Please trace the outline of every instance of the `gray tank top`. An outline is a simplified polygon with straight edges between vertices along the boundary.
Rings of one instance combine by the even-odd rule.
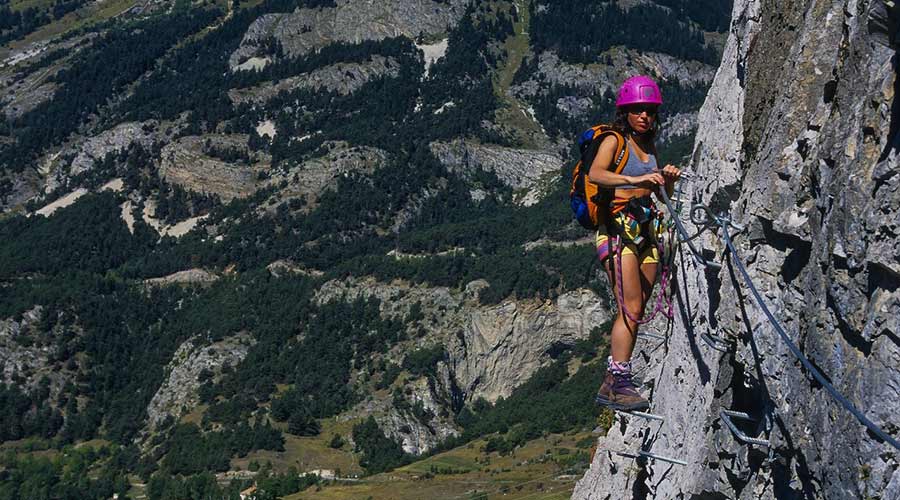
[[[628,159],[621,173],[623,175],[636,177],[650,173],[658,169],[657,161],[655,155],[648,153],[648,162],[642,162],[629,142],[627,146],[629,149],[629,154]],[[617,186],[617,189],[635,189],[638,187],[631,185]]]

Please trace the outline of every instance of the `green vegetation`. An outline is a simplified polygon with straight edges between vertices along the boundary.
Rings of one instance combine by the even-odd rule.
[[[336,500],[350,498],[392,498],[398,500],[417,500],[423,498],[448,498],[467,499],[479,494],[490,498],[562,500],[570,497],[576,481],[588,466],[590,455],[588,451],[579,449],[574,445],[581,440],[597,441],[586,432],[570,432],[563,434],[549,434],[527,442],[509,454],[487,453],[485,449],[486,441],[481,439],[415,462],[388,472],[366,477],[360,481],[325,483],[288,497],[287,500],[313,499],[318,500]]]
[[[559,0],[544,4],[539,12],[532,8],[530,31],[533,49],[537,54],[545,50],[554,50],[565,60],[570,62],[591,63],[597,62],[598,55],[616,45],[622,45],[643,51],[652,51],[666,53],[682,59],[694,59],[710,64],[716,64],[718,56],[713,48],[707,46],[702,32],[685,23],[683,17],[652,4],[640,4],[623,9],[610,2],[594,3],[575,0]],[[707,6],[697,10],[730,16],[730,8],[716,7]]]
[[[446,352],[443,346],[439,345],[423,348],[410,352],[405,358],[402,367],[412,374],[417,376],[428,375],[434,375],[434,370],[438,362],[445,360],[446,356]]]
[[[319,482],[293,472],[325,455],[346,471],[363,467],[374,487],[380,471],[415,474],[423,489],[443,480],[504,476],[508,484],[475,495],[526,494],[510,488],[516,474],[555,473],[583,468],[591,438],[574,433],[593,426],[599,415],[592,398],[604,369],[600,330],[576,346],[553,346],[555,361],[503,400],[446,408],[463,432],[417,463],[372,420],[335,418],[361,402],[371,387],[393,399],[394,408],[428,427],[437,417],[403,390],[414,377],[435,377],[435,366],[448,358],[444,347],[430,340],[400,354],[394,347],[425,327],[421,305],[394,317],[384,317],[380,300],[315,296],[325,281],[359,275],[444,286],[459,290],[477,278],[488,281],[478,300],[490,305],[511,297],[545,299],[592,284],[593,246],[568,244],[583,232],[572,224],[566,197],[571,164],[548,177],[547,196],[530,208],[512,205],[513,193],[493,172],[448,170],[431,152],[429,144],[458,138],[505,145],[512,139],[488,123],[533,105],[538,121],[519,130],[534,134],[541,124],[553,138],[572,135],[594,121],[610,120],[612,95],[591,96],[590,117],[572,119],[558,108],[559,99],[583,92],[567,85],[550,88],[527,103],[506,97],[510,84],[533,76],[537,59],[529,57],[527,25],[536,51],[552,48],[571,61],[593,61],[611,42],[662,51],[655,35],[641,42],[617,31],[586,44],[569,25],[572,16],[645,16],[658,25],[679,18],[660,33],[680,56],[702,60],[711,58],[701,32],[685,28],[684,14],[709,30],[722,23],[686,2],[668,2],[681,16],[643,5],[626,13],[610,6],[576,7],[563,2],[519,18],[509,3],[473,3],[449,34],[448,53],[425,73],[411,40],[402,37],[333,46],[291,58],[276,41],[263,42],[259,53],[274,60],[262,72],[230,72],[227,61],[252,22],[262,14],[334,5],[327,0],[270,0],[236,9],[227,18],[216,10],[182,8],[134,23],[111,23],[54,78],[60,93],[33,112],[1,126],[0,164],[19,170],[75,133],[92,133],[125,120],[158,120],[182,134],[249,133],[249,149],[271,153],[275,169],[287,172],[308,157],[322,157],[339,142],[381,148],[388,159],[373,171],[343,175],[310,206],[278,202],[278,185],[227,203],[167,183],[156,174],[161,145],[139,146],[106,157],[41,200],[44,204],[82,186],[94,190],[111,177],[122,177],[127,190],[158,201],[155,216],[169,223],[208,214],[200,229],[178,239],[161,237],[138,217],[131,232],[121,218],[125,194],[93,193],[47,217],[10,216],[0,221],[0,317],[22,321],[28,311],[41,317],[12,340],[50,352],[47,369],[71,381],[53,393],[49,379],[27,388],[25,372],[0,389],[0,442],[18,440],[47,449],[47,458],[23,448],[3,458],[2,498],[108,498],[140,480],[140,492],[151,499],[235,498],[247,480],[221,486],[211,473],[253,465],[260,499],[291,495]],[[189,340],[199,349],[235,336],[248,342],[244,361],[200,374],[200,407],[180,419],[170,418],[157,429],[143,455],[132,444],[145,427],[148,403],[161,385],[174,352]],[[399,73],[371,80],[351,95],[296,88],[262,105],[232,106],[227,91],[259,85],[341,62],[363,62],[378,54],[398,61]],[[148,287],[141,280],[196,267],[218,271],[223,278],[207,286]],[[667,113],[696,110],[706,90],[672,81],[664,87]],[[324,274],[273,276],[265,267],[280,258]],[[242,147],[221,147],[208,144],[205,154],[246,165],[251,155]],[[73,456],[69,444],[98,438],[110,440],[107,450]],[[271,143],[253,130],[260,120],[273,120],[279,133]],[[669,151],[682,157],[691,138],[678,137]],[[566,448],[546,441],[550,433],[569,433]],[[53,52],[29,71],[67,56]],[[13,184],[0,182],[0,196],[10,193]],[[352,428],[356,455],[345,445]],[[513,454],[535,462],[515,465]],[[75,3],[58,3],[61,13]]]
[[[356,451],[361,452],[360,465],[370,474],[375,474],[393,469],[406,464],[412,461],[412,457],[405,453],[397,443],[387,438],[378,426],[374,419],[370,416],[366,421],[353,427],[353,438],[356,445]]]
[[[513,20],[513,34],[506,39],[503,49],[506,53],[506,57],[499,67],[493,80],[494,86],[494,92],[500,102],[496,115],[497,122],[511,127],[519,144],[527,148],[534,147],[534,138],[542,135],[541,124],[532,119],[528,114],[522,101],[511,96],[509,91],[511,86],[514,82],[518,83],[516,76],[528,78],[521,73],[525,67],[523,63],[530,50],[530,36],[528,32],[530,21],[529,1],[517,0],[511,6],[510,10]]]
[[[254,495],[255,500],[274,500],[303,490],[320,482],[319,477],[311,474],[299,475],[296,469],[290,467],[286,472],[281,474],[273,473],[269,470],[264,470],[256,477],[257,489]]]
[[[3,0],[0,4],[0,45],[8,43],[9,41],[21,38],[32,32],[41,26],[51,21],[51,16],[49,12],[40,9],[36,7],[30,7],[20,10],[12,10],[9,5],[7,0]],[[76,7],[81,3],[77,0],[70,3],[58,3],[63,10],[71,6]],[[54,8],[52,15],[56,18],[56,8]]]
[[[76,55],[69,68],[61,71],[52,78],[60,87],[53,99],[46,101],[22,116],[3,124],[0,134],[8,136],[15,141],[0,150],[0,167],[20,171],[27,167],[45,148],[63,141],[113,96],[151,68],[156,60],[172,46],[185,37],[200,30],[221,14],[217,10],[197,10],[187,14],[175,14],[145,20],[139,29],[118,29],[110,31],[92,45],[90,50],[83,50]]]
[[[533,104],[535,114],[551,136],[574,137],[593,124],[602,123],[611,123],[615,116],[615,94],[609,90],[601,95],[583,95],[591,101],[590,114],[583,118],[573,118],[557,106],[558,101],[567,96],[582,96],[584,91],[570,85],[557,85],[549,88],[546,92],[535,97]],[[684,85],[676,79],[659,82],[664,99],[664,103],[661,126],[665,127],[665,116],[692,112],[699,109],[708,91],[707,85]],[[537,64],[533,57],[530,64]],[[666,145],[661,145],[661,149],[665,149]]]
[[[59,431],[63,423],[63,418],[59,411],[50,404],[49,398],[49,379],[44,378],[39,389],[28,395],[15,385],[0,384],[0,406],[3,410],[0,416],[0,442],[15,440],[28,436],[52,437]]]
[[[75,448],[67,447],[55,457],[22,455],[18,456],[10,452],[3,454],[0,463],[4,469],[2,481],[0,481],[0,498],[13,499],[46,500],[64,498],[95,499],[110,498],[116,493],[121,498],[125,498],[129,485],[126,475],[128,469],[136,466],[138,454],[136,447],[101,447],[97,449],[90,447]],[[94,472],[94,468],[100,465],[104,466],[101,473]]]
[[[257,418],[253,426],[243,423],[224,431],[203,433],[195,424],[179,424],[172,429],[166,441],[168,448],[161,463],[163,470],[170,474],[192,475],[210,471],[219,472],[228,470],[230,456],[245,456],[252,451],[260,449],[284,450],[284,442],[281,433],[271,427],[268,421]]]
[[[139,225],[132,236],[121,217],[116,195],[107,192],[99,194],[89,194],[77,203],[59,210],[53,217],[26,218],[21,216],[15,216],[0,223],[0,276],[13,276],[19,273],[31,273],[36,272],[56,274],[72,269],[95,273],[101,273],[116,267],[145,251],[155,238],[155,234],[145,225]]]
[[[147,497],[151,500],[177,500],[187,498],[195,498],[202,499],[211,498],[233,500],[239,500],[240,482],[232,482],[228,487],[223,488],[217,483],[214,475],[207,472],[185,478],[177,476],[170,476],[158,474],[151,477],[147,484]]]
[[[475,438],[495,433],[503,435],[492,438],[487,445],[493,451],[508,452],[518,446],[547,432],[554,433],[591,425],[600,415],[593,396],[605,373],[605,363],[596,361],[582,365],[574,375],[568,376],[567,364],[570,354],[560,357],[555,363],[538,371],[525,383],[513,391],[509,398],[498,400],[495,405],[477,404],[472,409],[464,408],[456,418],[465,430],[460,437],[448,440],[444,446],[449,448],[471,441]]]
[[[698,24],[706,31],[725,32],[729,27],[733,5],[733,0],[656,0],[656,3],[670,8],[677,12],[681,18],[687,17]]]

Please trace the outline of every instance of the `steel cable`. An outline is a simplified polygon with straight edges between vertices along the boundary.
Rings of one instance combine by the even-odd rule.
[[[733,262],[740,272],[747,286],[755,298],[758,305],[783,341],[794,355],[813,376],[831,395],[837,401],[861,423],[877,436],[900,451],[900,443],[871,421],[861,412],[828,381],[812,364],[788,336],[783,328],[766,305],[751,279],[739,256],[729,236],[727,223],[718,217],[716,221],[723,231],[723,238],[733,257]]]
[[[838,402],[872,433],[895,448],[900,450],[900,442],[889,435],[882,429],[870,420],[860,411],[827,380],[812,364],[788,336],[783,328],[766,305],[744,266],[728,232],[729,221],[713,216],[713,220],[722,228],[724,240],[733,257],[733,261],[736,265],[757,303],[782,340],[792,353],[813,376],[829,393]],[[691,238],[681,222],[664,189],[660,189],[659,193],[671,214],[677,230],[688,245],[695,261],[699,264],[705,266],[720,267],[718,263],[709,262],[698,252],[691,242]]]
[[[722,266],[718,263],[709,261],[703,257],[702,253],[697,250],[692,241],[697,235],[691,238],[680,219],[679,212],[673,207],[664,187],[658,191],[670,214],[670,216],[675,223],[676,228],[681,236],[681,240],[687,244],[696,263],[702,266],[717,269]]]

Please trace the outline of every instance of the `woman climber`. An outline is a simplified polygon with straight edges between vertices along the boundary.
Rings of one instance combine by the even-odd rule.
[[[597,396],[598,404],[621,410],[631,411],[649,408],[649,402],[640,395],[632,378],[631,358],[634,348],[639,324],[643,323],[644,310],[657,280],[662,248],[661,236],[664,231],[664,223],[651,198],[651,193],[658,195],[658,189],[666,189],[669,194],[682,172],[672,164],[658,169],[654,139],[659,129],[658,109],[662,102],[660,90],[650,77],[636,76],[626,80],[618,91],[613,129],[624,137],[628,151],[627,160],[620,172],[616,174],[611,168],[620,143],[612,134],[604,138],[590,167],[588,179],[602,188],[615,190],[607,224],[599,226],[596,238],[598,257],[605,267],[618,304],[618,314],[611,329],[611,355],[608,359],[608,370]]]

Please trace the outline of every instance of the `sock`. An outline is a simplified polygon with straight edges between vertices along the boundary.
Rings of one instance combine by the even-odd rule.
[[[619,362],[613,361],[612,356],[608,356],[608,371],[614,375],[625,375],[631,373],[631,365],[630,361],[623,362]]]

